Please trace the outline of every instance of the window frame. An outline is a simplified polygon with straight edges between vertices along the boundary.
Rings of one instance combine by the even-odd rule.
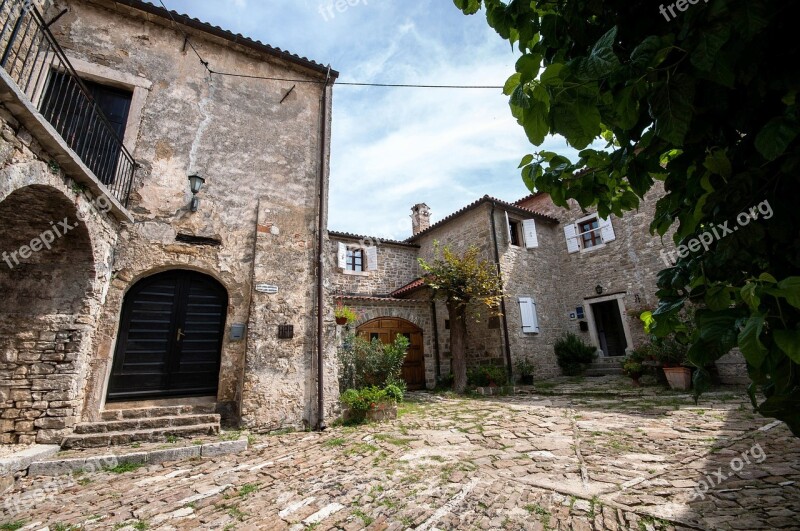
[[[601,220],[596,212],[575,221],[576,237],[580,248],[580,252],[588,252],[596,249],[603,248],[606,244],[603,238]],[[582,226],[593,222],[597,224],[595,228],[589,231],[583,231]],[[592,233],[591,241],[596,242],[592,245],[587,247],[585,237],[588,233]]]
[[[366,254],[362,248],[348,247],[347,246],[345,264],[345,272],[356,273],[362,273],[366,271]],[[359,257],[357,266],[356,255]],[[360,269],[356,269],[356,267],[360,267]]]

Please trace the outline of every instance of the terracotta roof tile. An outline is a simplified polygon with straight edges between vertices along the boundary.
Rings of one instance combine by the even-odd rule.
[[[310,69],[323,74],[327,74],[328,66],[278,48],[230,31],[195,18],[172,10],[166,10],[162,7],[151,2],[140,0],[115,0],[115,3],[124,5],[170,20],[174,18],[176,22],[250,48]],[[333,79],[337,78],[340,73],[331,69],[330,74]]]

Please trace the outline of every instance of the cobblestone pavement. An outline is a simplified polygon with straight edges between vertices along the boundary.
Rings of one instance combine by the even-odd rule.
[[[175,529],[343,529],[347,530],[456,529],[636,529],[800,529],[800,443],[785,426],[752,414],[742,390],[725,390],[705,395],[697,406],[687,395],[614,388],[614,394],[586,393],[586,384],[541,389],[529,395],[477,399],[421,394],[403,404],[399,420],[379,425],[329,428],[325,433],[295,433],[257,437],[249,451],[239,455],[146,467],[121,473],[101,472],[70,478],[23,478],[16,491],[3,497],[18,502],[18,514],[8,502],[0,510],[0,524],[19,520],[28,529]]]

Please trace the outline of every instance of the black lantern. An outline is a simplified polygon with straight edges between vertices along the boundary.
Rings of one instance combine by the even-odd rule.
[[[597,295],[601,295],[603,293],[604,289],[601,285],[597,285],[595,288],[595,291]]]
[[[193,195],[191,203],[191,212],[197,212],[199,205],[199,199],[197,196],[206,180],[198,175],[189,175],[190,189]]]

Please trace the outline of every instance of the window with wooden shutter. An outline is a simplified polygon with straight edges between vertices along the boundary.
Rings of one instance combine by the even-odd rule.
[[[528,249],[534,248],[538,248],[538,236],[536,230],[536,225],[534,219],[528,219],[522,221],[523,230],[525,245]]]
[[[603,243],[608,243],[615,240],[616,238],[612,223],[610,217],[607,219],[599,219],[599,227]]]
[[[373,246],[366,248],[366,271],[378,271],[378,258],[377,247]]]
[[[337,259],[337,266],[342,270],[346,269],[347,263],[346,264],[347,256],[347,248],[345,244],[341,242],[338,242]]]
[[[519,297],[518,301],[520,309],[522,333],[539,333],[539,327],[535,301],[530,297]]]
[[[575,253],[580,251],[580,244],[578,238],[576,225],[572,224],[568,224],[564,226],[564,231],[567,247],[569,253]]]

